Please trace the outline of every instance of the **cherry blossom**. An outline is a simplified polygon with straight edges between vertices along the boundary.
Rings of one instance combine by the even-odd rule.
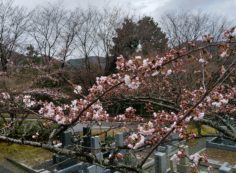
[[[6,100],[10,99],[10,97],[9,93],[5,92],[2,92],[1,95],[4,100]]]
[[[227,51],[223,51],[220,55],[220,57],[224,58],[229,56],[228,52]]]
[[[127,144],[128,142],[128,147],[132,149],[137,149],[141,147],[145,144],[145,137],[143,135],[139,134],[133,134],[129,136],[128,139]]]
[[[154,126],[153,128],[153,124],[150,120],[148,123],[145,123],[141,126],[140,124],[138,128],[140,134],[145,135],[143,136],[148,136],[152,135],[155,130]]]
[[[79,94],[83,93],[82,92],[82,87],[79,85],[78,85],[74,87],[74,93]]]
[[[200,161],[208,163],[208,159],[206,155],[204,154],[195,153],[195,154],[189,156],[189,159],[193,162],[192,167],[197,167],[199,165]]]
[[[30,95],[25,95],[23,98],[23,102],[27,107],[31,107],[35,105],[37,103],[33,100],[32,99]]]

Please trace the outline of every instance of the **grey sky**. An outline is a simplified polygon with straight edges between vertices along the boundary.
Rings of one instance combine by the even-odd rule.
[[[231,20],[235,20],[236,16],[236,0],[59,0],[65,7],[69,8],[80,7],[85,8],[90,5],[98,7],[101,7],[107,4],[111,5],[119,6],[124,8],[128,10],[134,11],[136,14],[141,15],[145,14],[153,16],[155,18],[157,18],[165,12],[174,11],[186,10],[191,11],[201,11],[227,17]],[[15,3],[21,5],[25,6],[29,8],[33,8],[38,5],[42,4],[46,4],[48,2],[59,1],[57,0],[15,0]]]

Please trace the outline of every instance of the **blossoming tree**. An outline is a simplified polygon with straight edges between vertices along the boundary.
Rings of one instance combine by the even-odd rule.
[[[70,83],[74,88],[74,93],[77,94],[78,99],[72,100],[70,104],[58,104],[55,102],[37,101],[33,96],[21,94],[20,96],[15,97],[6,92],[2,92],[0,96],[1,100],[0,103],[18,106],[34,113],[43,121],[57,124],[48,137],[48,142],[37,140],[39,133],[33,135],[31,140],[17,139],[4,135],[0,136],[0,140],[21,144],[29,145],[40,147],[72,157],[77,157],[88,162],[100,164],[105,167],[121,171],[127,171],[140,172],[147,160],[158,147],[168,141],[171,134],[173,133],[177,134],[180,140],[187,140],[199,137],[188,131],[188,126],[191,121],[198,121],[210,125],[223,133],[228,138],[235,141],[236,139],[235,133],[236,129],[232,126],[224,122],[224,116],[220,117],[221,114],[227,115],[235,113],[235,106],[232,101],[236,95],[235,81],[232,82],[228,81],[230,76],[234,75],[236,62],[233,36],[234,27],[224,32],[225,38],[222,42],[212,43],[213,38],[209,35],[203,36],[203,41],[201,45],[197,45],[193,42],[189,42],[190,48],[183,48],[179,50],[173,49],[168,51],[163,55],[150,58],[144,58],[137,56],[126,60],[121,56],[118,57],[116,63],[117,73],[107,76],[97,77],[96,82],[89,90],[87,95],[85,95],[81,86]],[[82,150],[82,146],[75,144],[77,146],[72,149],[59,148],[55,141],[59,134],[73,127],[79,123],[101,125],[102,122],[108,122],[115,125],[110,128],[119,128],[124,125],[129,135],[126,140],[127,147],[115,148],[110,148],[107,146],[103,149],[114,151],[107,160],[99,161],[92,153]],[[145,118],[141,115],[132,107],[127,107],[123,114],[114,115],[105,109],[107,101],[114,101],[110,98],[119,98],[124,93],[131,98],[146,104],[146,109],[153,114],[150,118]],[[142,149],[146,154],[139,157],[137,164],[133,166],[125,165],[121,160],[125,157],[120,152],[121,149],[126,149],[135,154],[135,151]],[[200,69],[200,73],[193,74],[199,80],[192,80],[191,87],[188,82],[178,82],[180,77],[184,78],[191,62],[195,62]],[[197,167],[200,161],[207,161],[207,156],[196,154],[189,157],[195,167]],[[212,70],[210,75],[207,76],[207,69],[211,69],[210,65],[213,58],[218,58],[222,63],[217,65],[215,70]],[[221,118],[222,122],[228,129],[222,128],[216,124],[215,117]],[[186,157],[186,155],[181,149],[175,156],[177,160],[182,157]],[[5,128],[13,128],[15,121],[13,120],[10,125],[6,124]],[[38,112],[34,112],[31,108],[36,106],[40,107]],[[209,49],[214,47],[213,52],[217,52],[217,56],[212,56],[212,50]],[[153,94],[154,99],[150,95],[143,97],[143,93]],[[173,86],[179,88],[178,92],[173,92]],[[156,104],[160,106],[158,110],[152,108]],[[128,125],[131,123],[137,125],[132,128]]]

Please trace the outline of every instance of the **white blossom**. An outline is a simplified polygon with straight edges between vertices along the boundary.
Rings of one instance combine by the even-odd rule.
[[[230,55],[226,52],[228,51],[224,51],[219,55],[223,58],[228,57]]]
[[[172,74],[172,70],[170,69],[169,69],[166,74],[168,76]]]
[[[158,75],[159,73],[159,71],[156,71],[153,73],[152,74],[153,77]]]
[[[218,108],[221,107],[222,103],[220,102],[212,102],[212,106],[214,106]]]
[[[74,93],[79,94],[83,93],[82,92],[82,87],[80,85],[76,85],[78,86],[74,87]]]

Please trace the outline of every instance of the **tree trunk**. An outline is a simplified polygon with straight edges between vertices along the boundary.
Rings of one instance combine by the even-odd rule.
[[[1,60],[2,71],[6,72],[7,70],[7,60],[6,59],[2,57]]]

